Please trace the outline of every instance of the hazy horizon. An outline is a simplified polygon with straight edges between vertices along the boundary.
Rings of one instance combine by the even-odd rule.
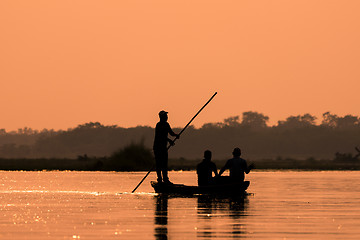
[[[169,112],[169,122],[175,127],[183,127],[216,90],[219,94],[194,123],[197,127],[206,122],[216,122],[245,111],[257,111],[269,116],[272,121],[283,120],[286,116],[308,113],[318,116],[327,111],[343,116],[347,114],[360,115],[360,110],[357,106],[360,74],[360,31],[360,2],[355,0],[343,1],[318,0],[232,1],[221,2],[212,0],[172,2],[163,0],[153,1],[136,0],[132,1],[111,1],[101,2],[92,0],[66,1],[45,1],[5,0],[0,2],[0,28],[2,35],[0,39],[0,79],[1,83],[0,106],[2,111],[0,124],[2,128],[15,129],[26,126],[36,129],[44,128],[65,129],[80,123],[95,121],[127,127],[141,125],[153,125],[158,121],[157,113],[164,108]]]

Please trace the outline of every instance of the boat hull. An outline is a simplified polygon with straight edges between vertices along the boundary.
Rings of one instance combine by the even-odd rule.
[[[186,195],[197,194],[228,194],[235,195],[244,194],[250,183],[249,181],[246,181],[242,183],[236,184],[226,184],[206,186],[189,186],[181,184],[168,184],[160,183],[153,181],[152,180],[151,185],[154,189],[156,193],[182,194]]]

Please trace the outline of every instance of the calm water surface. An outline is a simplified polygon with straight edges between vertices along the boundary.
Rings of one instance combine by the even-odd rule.
[[[134,195],[130,193],[145,173],[85,172],[14,172],[0,171],[0,239],[171,239],[253,238],[258,239],[360,239],[360,172],[343,171],[307,172],[286,171],[272,172],[253,172],[246,177],[251,183],[248,190],[249,196],[242,198],[213,198],[205,196],[195,196],[190,198],[155,195],[148,181],[156,179],[152,173]],[[170,172],[172,182],[196,185],[196,174],[192,172]]]

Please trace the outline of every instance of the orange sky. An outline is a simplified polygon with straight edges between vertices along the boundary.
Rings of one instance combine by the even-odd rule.
[[[0,128],[12,130],[22,127],[65,129],[90,121],[99,121],[104,124],[115,124],[126,127],[141,125],[153,125],[158,121],[157,112],[162,109],[169,110],[169,121],[173,127],[185,125],[214,92],[219,91],[215,99],[193,123],[199,127],[206,122],[216,122],[249,110],[261,112],[270,117],[272,124],[291,115],[310,113],[319,117],[327,110],[339,115],[351,114],[360,115],[359,101],[360,85],[360,0],[274,0],[192,1],[116,0],[99,1],[85,0],[32,0],[0,0],[0,107],[1,111]]]

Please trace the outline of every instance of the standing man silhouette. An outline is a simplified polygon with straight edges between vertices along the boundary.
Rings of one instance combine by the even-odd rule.
[[[159,116],[160,120],[157,124],[155,130],[155,135],[153,149],[155,157],[156,162],[156,166],[157,180],[160,184],[163,180],[163,182],[169,184],[173,184],[169,181],[168,174],[168,150],[167,143],[169,142],[172,147],[174,145],[174,141],[168,138],[168,134],[175,136],[178,140],[179,135],[174,133],[167,121],[168,119],[168,112],[163,110],[159,112]]]

